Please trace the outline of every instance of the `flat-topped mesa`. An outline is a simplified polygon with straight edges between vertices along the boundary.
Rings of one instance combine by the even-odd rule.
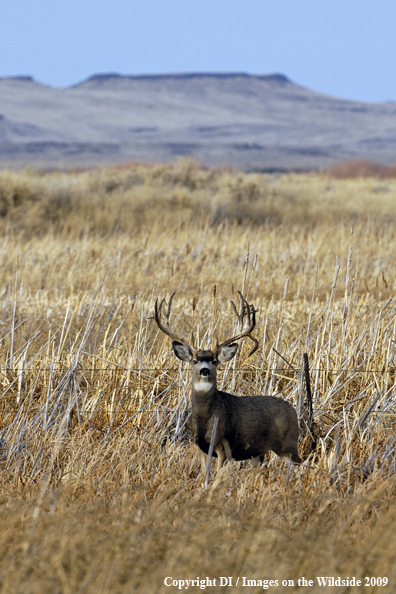
[[[231,360],[236,354],[238,347],[237,341],[245,337],[255,342],[249,357],[258,349],[258,341],[251,335],[256,323],[254,306],[246,301],[240,293],[242,310],[238,313],[235,303],[231,302],[243,330],[219,344],[212,350],[200,350],[175,334],[170,328],[169,322],[173,293],[167,305],[163,299],[160,304],[156,300],[154,317],[159,328],[173,340],[172,345],[175,355],[180,359],[192,365],[192,431],[194,439],[200,450],[202,472],[206,471],[208,453],[216,417],[218,421],[214,442],[214,452],[218,459],[218,470],[222,466],[225,460],[234,461],[251,459],[254,466],[262,462],[266,452],[271,450],[284,460],[299,463],[298,446],[299,429],[296,411],[290,404],[281,398],[266,396],[236,396],[217,389],[217,365]],[[164,325],[163,318],[167,321]]]

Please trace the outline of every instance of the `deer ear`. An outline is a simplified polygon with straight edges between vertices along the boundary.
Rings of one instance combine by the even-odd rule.
[[[185,361],[191,363],[192,359],[193,359],[193,355],[188,346],[182,343],[173,340],[172,345],[173,349],[176,356],[183,361]]]
[[[217,359],[219,363],[223,363],[227,362],[232,359],[235,355],[237,351],[238,347],[238,343],[233,343],[229,345],[224,347],[223,347],[217,355]]]

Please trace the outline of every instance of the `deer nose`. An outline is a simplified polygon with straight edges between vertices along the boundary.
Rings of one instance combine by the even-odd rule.
[[[207,367],[203,367],[200,371],[199,374],[202,376],[208,376],[210,375],[210,371]]]

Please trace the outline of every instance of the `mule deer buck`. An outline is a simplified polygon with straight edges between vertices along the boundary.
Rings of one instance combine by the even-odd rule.
[[[169,322],[173,293],[167,305],[164,298],[158,306],[158,299],[155,304],[155,320],[160,330],[173,340],[172,345],[175,355],[180,359],[192,365],[192,431],[195,442],[200,449],[202,472],[206,471],[207,457],[212,435],[215,418],[219,418],[214,441],[214,451],[218,459],[218,471],[226,459],[230,462],[251,459],[254,466],[262,462],[267,451],[271,450],[284,460],[299,463],[298,446],[299,428],[296,411],[289,403],[282,399],[270,396],[244,396],[240,397],[218,390],[216,382],[216,371],[219,364],[230,361],[236,354],[238,347],[237,341],[246,337],[255,342],[249,357],[258,349],[258,342],[251,334],[255,326],[255,308],[245,300],[241,294],[241,313],[237,311],[235,304],[231,302],[238,319],[243,328],[240,333],[227,339],[212,350],[200,350],[171,331]],[[162,322],[165,317],[166,325]]]

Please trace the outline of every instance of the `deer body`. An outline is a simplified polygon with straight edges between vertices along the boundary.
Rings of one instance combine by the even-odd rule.
[[[161,316],[164,300],[160,306],[156,302],[155,319],[158,326],[162,331],[173,339],[172,345],[175,355],[192,366],[192,431],[195,443],[200,447],[202,472],[206,472],[206,462],[216,416],[218,421],[214,442],[214,452],[218,459],[218,470],[226,459],[230,462],[251,459],[255,466],[262,461],[266,452],[272,450],[284,460],[300,463],[298,452],[299,425],[296,412],[290,404],[281,398],[266,396],[237,396],[217,390],[217,366],[232,359],[237,351],[238,345],[235,341],[247,336],[256,344],[250,355],[259,347],[257,341],[251,334],[255,324],[255,309],[241,296],[242,310],[239,315],[233,302],[232,306],[242,324],[246,316],[249,323],[241,333],[223,342],[214,350],[200,350],[185,341],[181,341],[170,329],[169,322],[172,294],[166,314],[167,326],[162,323]]]
[[[251,459],[255,465],[261,459],[265,453],[272,450],[281,458],[288,460],[291,455],[292,462],[300,462],[297,449],[299,430],[297,416],[292,406],[285,401],[275,397],[262,396],[239,397],[219,391],[208,405],[201,400],[196,394],[192,393],[192,430],[195,442],[204,454],[208,454],[215,416],[219,419],[214,446],[214,450],[220,461],[223,456],[230,461],[239,461]],[[209,414],[201,414],[204,409]],[[229,448],[227,452],[227,443]]]
[[[218,467],[221,467],[225,459],[231,462],[251,459],[254,465],[261,462],[266,452],[272,450],[283,459],[299,463],[298,448],[299,427],[296,412],[289,403],[277,397],[265,396],[245,396],[240,397],[218,390],[216,384],[216,368],[218,364],[229,360],[236,354],[237,344],[226,346],[216,355],[210,351],[198,351],[195,357],[186,345],[173,341],[173,348],[177,357],[192,364],[192,431],[195,442],[201,450],[201,461],[202,469],[206,468],[206,456],[208,452],[215,418],[219,418],[214,444],[214,452],[218,459]]]

